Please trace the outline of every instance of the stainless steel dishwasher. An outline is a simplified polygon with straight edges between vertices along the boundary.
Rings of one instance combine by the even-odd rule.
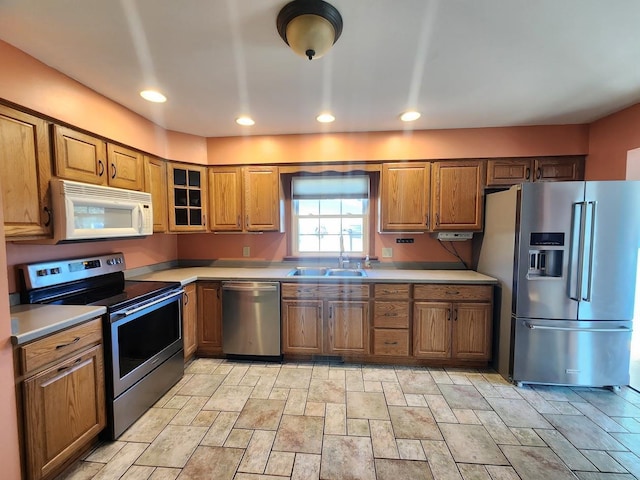
[[[281,335],[280,302],[280,284],[276,282],[250,282],[231,281],[222,283],[223,352],[228,355],[258,356],[271,357],[281,357],[280,339]]]

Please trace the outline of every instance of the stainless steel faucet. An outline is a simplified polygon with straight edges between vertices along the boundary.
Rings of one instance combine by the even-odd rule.
[[[344,236],[340,235],[340,250],[338,260],[338,267],[341,268],[347,268],[349,265],[349,259],[345,252],[344,251],[344,242],[343,237]]]

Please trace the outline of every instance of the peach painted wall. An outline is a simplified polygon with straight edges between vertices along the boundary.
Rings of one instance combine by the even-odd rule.
[[[207,138],[209,164],[255,164],[348,161],[364,161],[465,158],[513,157],[544,155],[575,155],[588,153],[589,130],[588,125],[564,125],[560,126],[540,126],[468,129],[354,133]]]
[[[2,470],[1,478],[12,479],[20,479],[20,462],[18,429],[13,360],[13,351],[10,339],[11,335],[11,326],[8,296],[9,291],[7,278],[0,274],[0,446],[0,463]],[[0,196],[0,242],[4,242],[5,238],[4,234],[2,200]],[[5,251],[0,248],[0,271],[6,269],[7,261]]]
[[[123,252],[125,256],[126,266],[129,269],[171,261],[177,259],[177,236],[168,234],[155,234],[146,238],[57,245],[43,245],[21,244],[10,242],[6,243],[7,267],[7,274],[9,289],[11,293],[18,291],[17,278],[15,266],[24,263],[31,263],[55,259],[80,257],[89,255],[118,252]]]
[[[203,137],[168,131],[57,71],[5,42],[0,41],[0,63],[2,67],[0,78],[0,98],[97,134],[164,158],[202,164],[207,164],[207,152],[206,141]]]
[[[622,180],[626,178],[627,151],[640,147],[640,103],[593,122],[590,126],[589,137],[589,154],[587,158],[585,175],[587,180]]]

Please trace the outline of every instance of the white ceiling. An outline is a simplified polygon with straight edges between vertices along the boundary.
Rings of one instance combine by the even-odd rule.
[[[430,129],[543,124],[586,123],[640,101],[640,0],[331,0],[344,19],[343,35],[325,57],[311,61],[296,56],[278,36],[275,19],[285,0],[0,0],[0,38],[104,95],[168,129],[209,137],[249,134],[270,134],[402,130],[398,115],[407,108],[416,108],[424,114],[411,128]],[[146,87],[160,88],[168,97],[168,103],[156,106],[141,99],[137,92]],[[337,120],[329,126],[318,124],[314,117],[323,110],[332,110]],[[241,113],[249,113],[257,122],[253,127],[239,127],[233,120]]]

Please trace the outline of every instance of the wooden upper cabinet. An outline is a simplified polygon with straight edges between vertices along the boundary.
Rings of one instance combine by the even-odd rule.
[[[51,235],[51,213],[49,193],[49,181],[51,177],[51,164],[48,125],[43,119],[0,105],[0,176],[2,180],[2,198],[4,217],[5,234],[6,238],[27,237],[46,237]]]
[[[548,157],[535,159],[534,163],[535,181],[563,181],[582,180],[584,177],[584,158],[581,156],[572,156],[568,157]]]
[[[206,232],[207,182],[207,171],[205,167],[188,164],[169,162],[167,165],[168,187],[169,221],[169,227],[171,231],[182,232]]]
[[[436,231],[457,230],[482,230],[482,201],[484,178],[484,166],[482,160],[457,161],[435,162],[433,166],[432,199],[432,220],[434,224],[432,229]]]
[[[543,181],[568,181],[584,179],[584,156],[560,156],[556,157],[491,159],[487,161],[487,180],[486,185],[490,187],[509,186],[519,183]]]
[[[144,176],[143,157],[141,153],[130,149],[106,142],[96,137],[79,132],[69,128],[54,124],[54,143],[55,171],[56,175],[66,179],[95,184],[135,190],[144,190]]]
[[[145,173],[144,177],[145,183],[145,191],[151,194],[152,198],[153,214],[153,232],[166,232],[168,228],[167,188],[167,184],[166,161],[152,157],[144,156]]]
[[[209,167],[210,211],[210,229],[214,231],[243,231],[243,208],[242,171],[240,167]]]
[[[382,173],[380,197],[380,227],[382,231],[425,231],[430,229],[429,204],[430,176],[430,164],[422,162],[414,163],[386,163],[382,165]]]
[[[245,210],[244,227],[245,231],[281,231],[281,218],[280,211],[281,201],[279,175],[278,167],[272,166],[250,166],[244,168],[244,204]]]
[[[144,172],[143,155],[139,152],[121,146],[107,143],[107,155],[109,172],[109,176],[108,180],[109,186],[134,190],[144,190]]]

